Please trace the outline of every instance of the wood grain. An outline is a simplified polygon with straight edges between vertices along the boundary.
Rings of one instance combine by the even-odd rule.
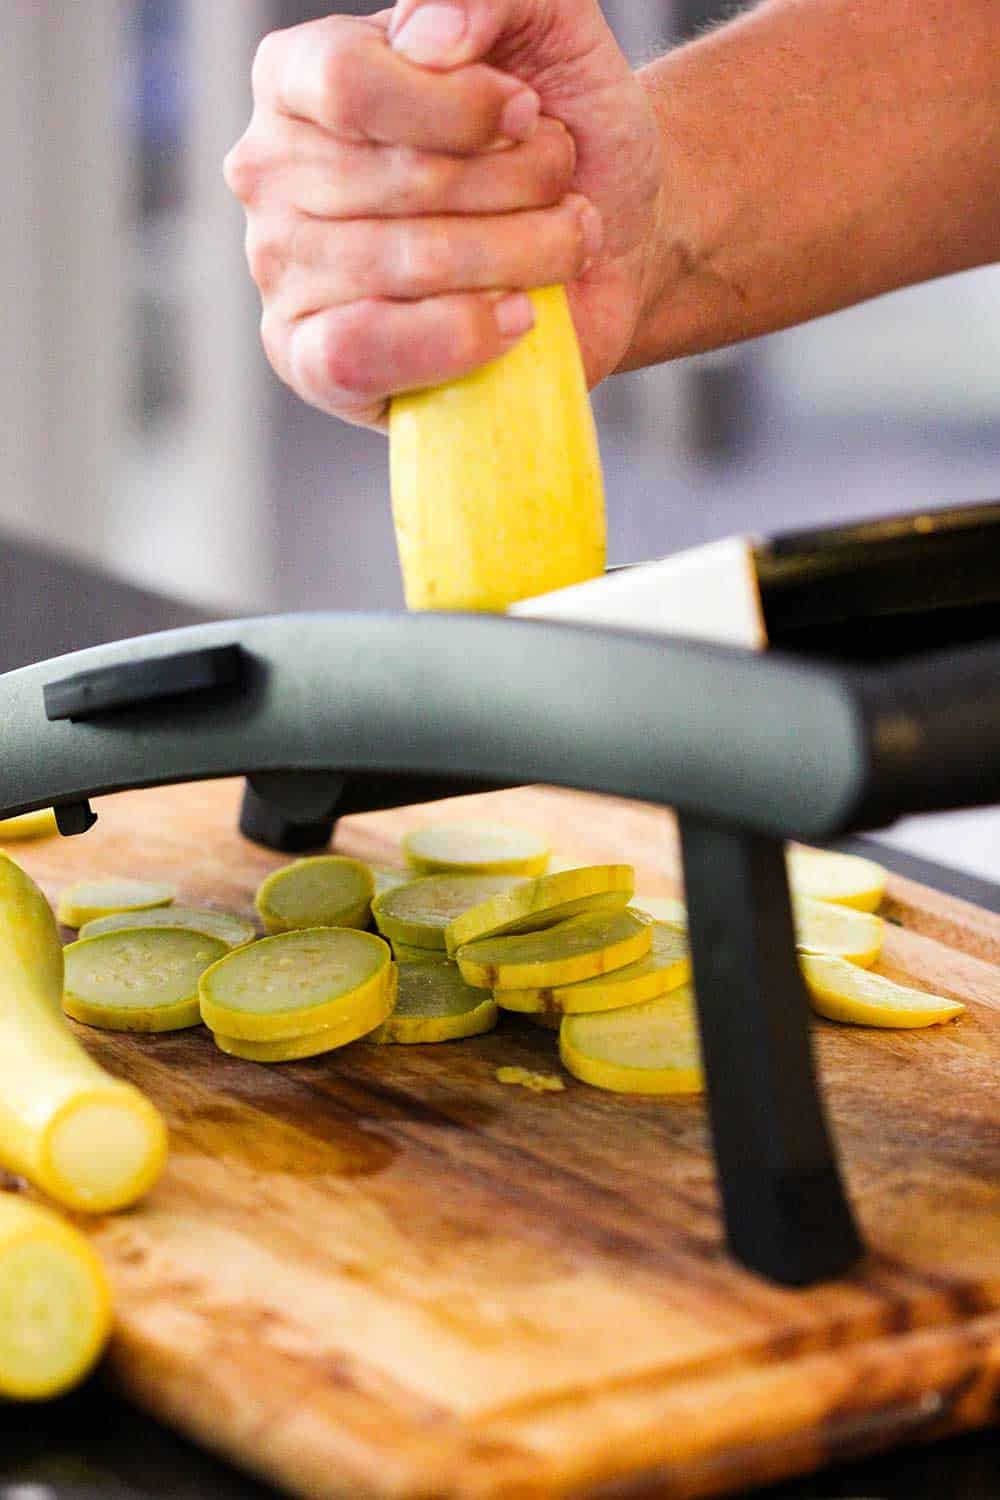
[[[890,882],[884,972],[959,997],[969,1008],[957,1022],[925,1032],[876,1032],[818,1023],[820,1065],[849,1183],[872,1253],[843,1281],[800,1292],[773,1287],[735,1266],[724,1253],[702,1101],[614,1097],[568,1079],[565,1093],[537,1095],[496,1082],[498,1065],[557,1069],[556,1037],[512,1015],[489,1037],[427,1047],[355,1045],[323,1058],[273,1067],[223,1057],[201,1029],[157,1038],[79,1031],[105,1065],[145,1088],[167,1114],[173,1143],[167,1175],[141,1209],[88,1226],[114,1278],[119,1318],[110,1371],[141,1403],[205,1444],[301,1496],[481,1500],[566,1496],[710,1496],[908,1438],[927,1437],[996,1418],[1000,1365],[1000,919],[902,880]],[[235,833],[239,786],[228,781],[106,798],[90,835],[14,850],[54,902],[62,886],[85,874],[159,875],[177,882],[183,899],[250,913],[255,884],[281,861]],[[463,800],[461,814],[507,818],[547,829],[559,852],[589,860],[631,860],[646,894],[678,891],[676,839],[664,810],[564,791],[529,788]],[[347,820],[337,849],[394,864],[404,830],[457,812],[440,804]]]

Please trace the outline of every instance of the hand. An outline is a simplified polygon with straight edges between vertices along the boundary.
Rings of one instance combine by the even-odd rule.
[[[661,181],[660,138],[652,108],[593,0],[462,0],[449,4],[400,0],[395,9],[364,20],[335,16],[267,36],[258,50],[253,73],[254,111],[248,130],[226,158],[227,183],[247,208],[247,258],[263,299],[262,339],[274,370],[308,402],[352,422],[382,426],[392,393],[455,378],[504,352],[531,326],[531,308],[521,288],[566,282],[589,381],[593,386],[617,366],[633,339],[653,261]]]

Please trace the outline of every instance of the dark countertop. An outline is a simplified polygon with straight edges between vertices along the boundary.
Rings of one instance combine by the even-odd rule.
[[[42,1406],[0,1406],[0,1500],[276,1500],[277,1492],[249,1480],[190,1445],[132,1407],[96,1378],[68,1398]],[[0,536],[0,599],[4,600],[0,670],[108,640],[191,623],[207,618],[204,612],[117,582],[92,569]],[[968,1435],[927,1448],[909,1448],[753,1494],[753,1500],[997,1500],[1000,1495],[1000,1447],[994,1433]],[[880,846],[874,856],[903,874],[1000,911],[1000,887]]]
[[[165,597],[120,583],[92,567],[0,534],[0,609],[3,613],[0,634],[0,672],[103,642],[196,623],[215,617]]]

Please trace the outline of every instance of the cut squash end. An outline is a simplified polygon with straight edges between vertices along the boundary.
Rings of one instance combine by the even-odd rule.
[[[52,1398],[72,1388],[89,1373],[102,1352],[111,1330],[111,1302],[107,1279],[99,1259],[83,1236],[43,1208],[17,1200],[4,1206],[0,1237],[0,1396],[13,1400],[28,1401]]]
[[[161,1114],[142,1094],[125,1084],[113,1084],[107,1089],[78,1094],[54,1117],[44,1138],[39,1182],[58,1202],[78,1211],[94,1213],[112,1212],[133,1205],[153,1187],[164,1166],[167,1150],[167,1133]]]

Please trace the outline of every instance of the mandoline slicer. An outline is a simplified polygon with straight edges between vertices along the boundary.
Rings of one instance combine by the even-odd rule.
[[[106,644],[0,676],[0,817],[53,805],[62,834],[82,834],[96,821],[89,799],[118,790],[240,774],[248,778],[240,826],[248,838],[294,852],[325,845],[339,815],[526,782],[549,782],[672,805],[678,814],[710,1114],[729,1249],[750,1268],[784,1284],[805,1285],[845,1271],[863,1253],[817,1088],[810,1039],[810,1011],[796,960],[783,840],[826,841],[913,813],[1000,800],[1000,503],[755,542],[751,549],[769,651],[761,652],[629,628],[485,615],[304,614],[212,623]]]

